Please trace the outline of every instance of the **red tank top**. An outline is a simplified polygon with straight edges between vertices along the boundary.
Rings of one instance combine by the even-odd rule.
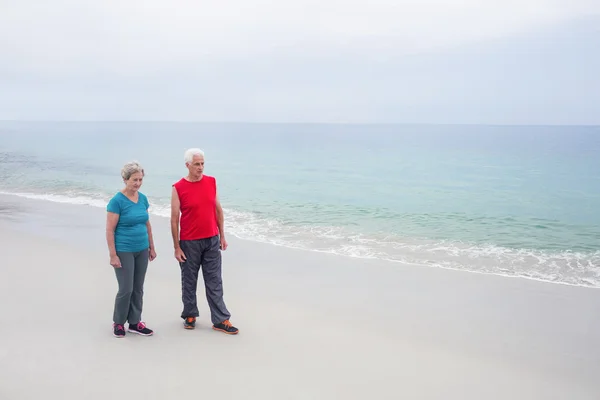
[[[191,182],[183,178],[173,185],[177,192],[179,198],[181,215],[180,222],[180,240],[194,240],[208,238],[219,234],[216,212],[216,178],[205,175],[198,182]]]

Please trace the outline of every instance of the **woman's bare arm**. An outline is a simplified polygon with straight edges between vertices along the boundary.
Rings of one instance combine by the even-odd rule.
[[[149,219],[146,224],[148,234],[149,242],[149,248],[150,250],[154,250],[155,248],[153,238],[152,228]]]
[[[114,213],[110,212],[107,212],[106,231],[106,239],[109,251],[110,256],[117,256],[116,250],[114,236],[115,229],[119,220],[119,214]]]

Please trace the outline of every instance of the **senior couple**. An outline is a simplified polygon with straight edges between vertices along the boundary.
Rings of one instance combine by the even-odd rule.
[[[189,174],[173,184],[171,199],[171,230],[174,247],[174,255],[180,265],[183,309],[181,316],[185,329],[194,329],[198,312],[196,290],[201,267],[208,304],[214,329],[229,334],[237,334],[239,330],[230,323],[230,314],[224,302],[221,269],[221,250],[226,250],[227,244],[223,229],[223,211],[218,197],[215,177],[204,175],[204,154],[201,149],[191,148],[184,153],[184,160]],[[110,263],[114,269],[118,285],[113,314],[113,335],[122,339],[126,334],[125,326],[128,322],[127,331],[146,336],[152,335],[153,331],[142,321],[143,289],[148,263],[156,258],[154,243],[148,210],[149,204],[147,197],[139,191],[144,177],[144,170],[137,162],[131,162],[124,166],[121,173],[125,186],[107,204],[106,238],[110,257]]]

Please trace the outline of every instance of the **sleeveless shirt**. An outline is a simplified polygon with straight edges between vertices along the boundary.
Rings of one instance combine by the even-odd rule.
[[[181,215],[180,220],[180,240],[195,240],[207,238],[215,236],[219,234],[216,211],[216,179],[211,176],[204,175],[199,181],[191,182],[183,178],[173,185],[177,192],[179,198]]]

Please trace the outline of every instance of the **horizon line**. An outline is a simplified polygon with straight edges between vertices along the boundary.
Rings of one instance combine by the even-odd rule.
[[[530,127],[600,127],[600,123],[572,123],[568,124],[564,123],[560,124],[554,123],[496,123],[456,122],[450,123],[436,122],[337,122],[325,121],[321,122],[317,121],[309,122],[289,121],[285,122],[267,121],[230,121],[186,120],[95,120],[91,119],[81,120],[57,120],[33,119],[29,120],[25,119],[0,119],[0,122],[33,123],[162,123],[185,124],[233,124],[256,125],[353,125],[357,126],[362,125],[419,125],[442,126],[484,126],[513,127],[521,126]]]

